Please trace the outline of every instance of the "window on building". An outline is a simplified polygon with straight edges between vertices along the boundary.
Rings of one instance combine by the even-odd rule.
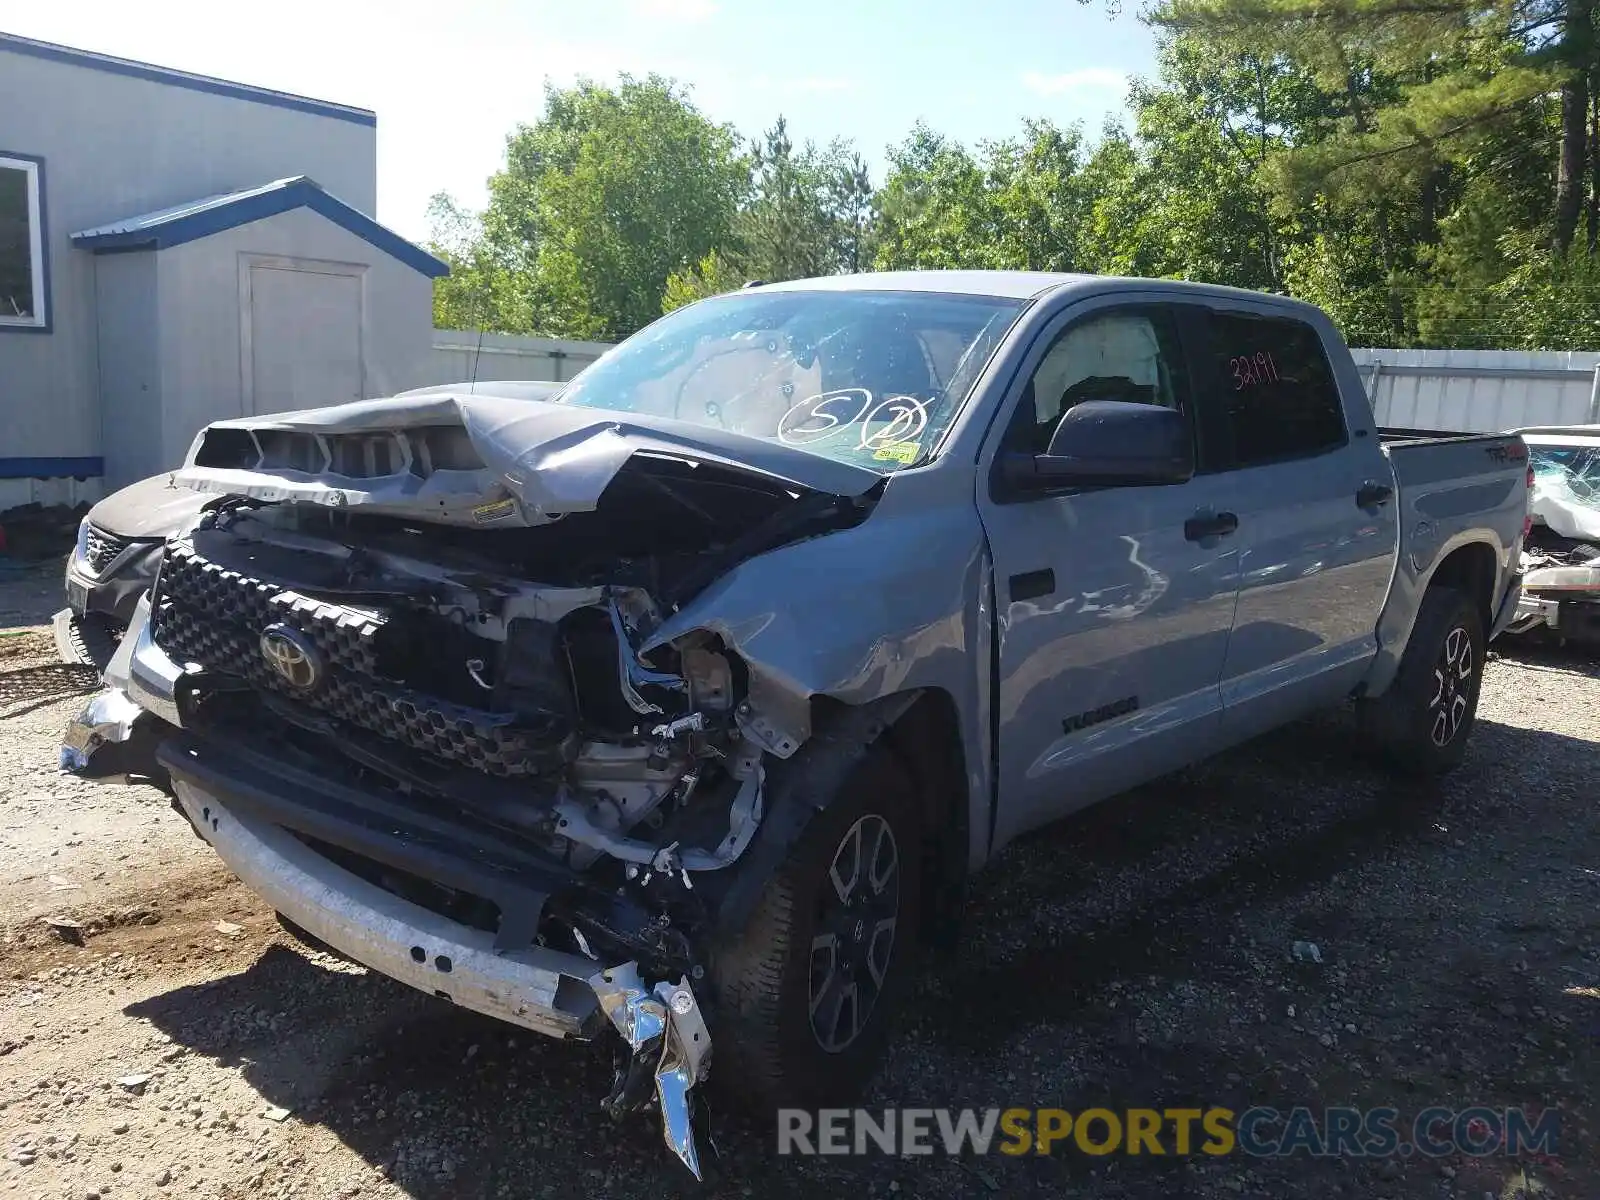
[[[0,327],[44,327],[47,323],[45,300],[45,269],[42,225],[40,164],[32,160],[0,155]]]
[[[1214,311],[1210,317],[1210,347],[1214,377],[1230,418],[1237,466],[1246,466],[1310,457],[1344,445],[1346,434],[1341,397],[1316,330],[1296,319]]]

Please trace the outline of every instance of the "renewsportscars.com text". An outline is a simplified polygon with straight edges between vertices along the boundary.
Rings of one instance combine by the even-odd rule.
[[[1257,1106],[1240,1111],[1222,1107],[1108,1109],[1097,1107],[1074,1111],[1055,1108],[820,1110],[780,1109],[777,1114],[778,1153],[810,1155],[1050,1154],[1075,1152],[1091,1155],[1224,1155],[1336,1157],[1558,1155],[1559,1113],[1552,1109],[1429,1106],[1406,1118],[1395,1108],[1334,1107],[1321,1110]]]

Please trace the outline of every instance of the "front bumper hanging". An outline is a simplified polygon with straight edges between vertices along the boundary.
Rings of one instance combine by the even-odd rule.
[[[637,1081],[652,1069],[666,1144],[699,1181],[702,1175],[692,1122],[692,1088],[706,1077],[710,1062],[711,1042],[701,1009],[686,978],[675,985],[661,980],[651,991],[642,981],[635,962],[594,974],[590,981],[602,1009],[629,1046],[630,1057],[605,1105],[617,1116],[639,1105]]]
[[[699,1002],[687,979],[646,986],[633,962],[596,972],[593,959],[536,946],[513,949],[497,948],[493,934],[467,926],[405,900],[344,870],[286,830],[234,807],[183,776],[174,768],[174,787],[185,814],[249,888],[285,917],[346,957],[407,984],[483,1014],[553,1037],[587,1039],[599,1032],[602,1012],[629,1046],[628,1076],[653,1075],[666,1144],[699,1180],[702,1176],[692,1120],[693,1089],[707,1074],[712,1044]],[[606,1102],[616,1116],[643,1106],[619,1087]]]
[[[145,601],[106,677],[111,686],[94,697],[69,727],[61,751],[61,768],[96,775],[135,748],[167,770],[182,813],[249,889],[288,920],[350,960],[466,1008],[554,1038],[590,1039],[609,1023],[627,1043],[628,1064],[605,1106],[616,1115],[647,1106],[652,1079],[667,1145],[698,1179],[702,1176],[692,1120],[693,1090],[707,1075],[712,1045],[700,1004],[687,979],[646,984],[633,961],[604,969],[595,959],[534,944],[526,927],[515,940],[463,923],[411,902],[347,870],[309,844],[306,838],[407,860],[395,865],[434,873],[422,847],[404,838],[358,844],[362,823],[353,792],[324,780],[321,786],[295,776],[285,788],[248,748],[211,748],[179,731],[182,669],[149,640]],[[538,879],[504,871],[500,881],[513,891],[532,891],[507,909],[538,912]],[[154,731],[160,744],[149,754],[139,740]],[[451,855],[460,865],[477,856]]]

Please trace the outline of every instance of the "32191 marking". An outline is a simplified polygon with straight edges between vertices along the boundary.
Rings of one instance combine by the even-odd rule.
[[[1229,367],[1233,374],[1236,386],[1235,390],[1242,390],[1247,386],[1278,382],[1281,378],[1271,354],[1267,352],[1258,352],[1253,355],[1243,355],[1234,357],[1229,360]]]

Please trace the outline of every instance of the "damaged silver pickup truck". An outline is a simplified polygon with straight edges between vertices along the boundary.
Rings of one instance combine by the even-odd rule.
[[[174,539],[106,674],[109,689],[67,735],[73,764],[144,729],[192,825],[291,928],[396,979],[482,1013],[560,1038],[620,1033],[612,1111],[659,1107],[669,1147],[698,1175],[693,1101],[711,1070],[753,1105],[837,1105],[868,1077],[923,945],[953,929],[966,879],[1024,831],[1317,709],[1356,700],[1374,740],[1404,769],[1438,775],[1460,762],[1473,721],[1486,641],[1514,611],[1526,492],[1524,444],[1513,436],[1384,441],[1342,340],[1319,310],[1279,298],[1171,282],[1007,273],[928,272],[835,278],[752,288],[677,310],[609,352],[547,402],[443,393],[218,423],[201,432],[175,480],[210,499]]]

